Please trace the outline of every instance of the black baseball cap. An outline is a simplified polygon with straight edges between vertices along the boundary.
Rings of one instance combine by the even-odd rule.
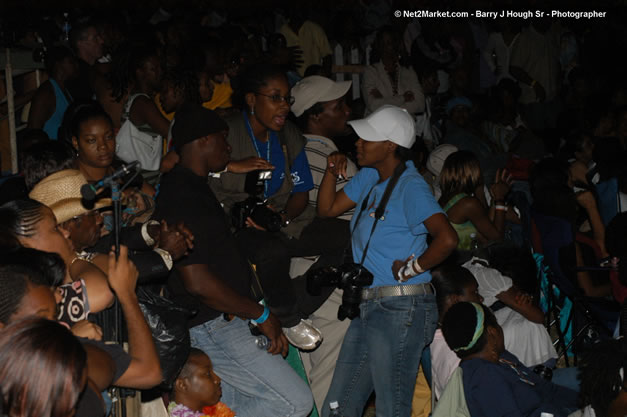
[[[172,145],[175,150],[180,151],[184,145],[206,136],[226,130],[228,130],[228,125],[216,112],[195,104],[184,104],[175,114],[175,121],[172,130]]]

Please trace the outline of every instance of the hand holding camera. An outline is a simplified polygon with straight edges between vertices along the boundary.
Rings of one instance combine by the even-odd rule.
[[[247,227],[253,227],[259,230],[274,232],[279,231],[283,225],[284,221],[280,213],[275,212],[268,203],[266,199],[262,199],[266,182],[271,180],[272,176],[272,171],[268,170],[254,170],[247,173],[244,190],[250,195],[245,200],[234,204],[231,210],[231,218],[232,224],[237,230]]]

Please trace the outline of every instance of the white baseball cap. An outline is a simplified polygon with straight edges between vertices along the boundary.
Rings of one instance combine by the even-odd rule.
[[[384,141],[388,140],[408,149],[415,143],[415,122],[412,116],[404,109],[390,105],[384,105],[363,119],[348,122],[353,128],[359,137],[364,140],[373,142]]]
[[[319,102],[325,102],[337,99],[345,95],[351,87],[352,81],[335,82],[332,80],[322,76],[314,75],[301,79],[291,90],[291,94],[295,100],[291,106],[291,110],[296,117],[300,117],[303,113],[314,105]]]
[[[451,154],[458,151],[457,147],[451,144],[442,144],[433,149],[434,150],[430,153],[426,163],[427,170],[437,177],[441,172],[445,161],[448,157]]]

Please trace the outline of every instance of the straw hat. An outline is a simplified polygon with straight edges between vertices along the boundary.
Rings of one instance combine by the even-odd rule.
[[[78,216],[82,215],[90,211],[112,205],[111,198],[104,198],[96,201],[96,203],[84,201],[81,194],[81,187],[87,183],[86,179],[80,171],[71,169],[66,169],[50,175],[37,183],[30,193],[29,197],[49,207],[54,213],[59,224]]]

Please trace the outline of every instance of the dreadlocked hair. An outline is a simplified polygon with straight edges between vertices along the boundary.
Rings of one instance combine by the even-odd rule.
[[[619,394],[624,384],[624,376],[627,371],[627,340],[623,338],[602,341],[595,345],[583,358],[579,364],[580,376],[580,401],[582,406],[591,405],[597,417],[607,417],[610,404]]]
[[[135,76],[136,70],[141,68],[150,58],[159,56],[157,50],[153,47],[145,45],[136,45],[130,46],[126,45],[119,48],[116,52],[113,61],[113,66],[107,77],[111,90],[112,97],[119,103],[127,92],[130,84],[136,81]]]
[[[44,205],[37,201],[30,199],[24,200],[16,200],[6,203],[0,207],[0,233],[10,235],[17,239],[21,237],[33,237],[35,234],[35,226],[43,217],[42,209]]]
[[[185,102],[195,104],[201,104],[202,101],[200,96],[199,87],[199,80],[196,71],[177,69],[169,69],[163,77],[163,84],[169,83],[174,89],[179,89],[183,92],[184,100]]]
[[[10,318],[17,310],[21,304],[23,298],[27,291],[30,280],[30,276],[34,272],[20,265],[4,265],[0,267],[0,323],[7,324]]]

